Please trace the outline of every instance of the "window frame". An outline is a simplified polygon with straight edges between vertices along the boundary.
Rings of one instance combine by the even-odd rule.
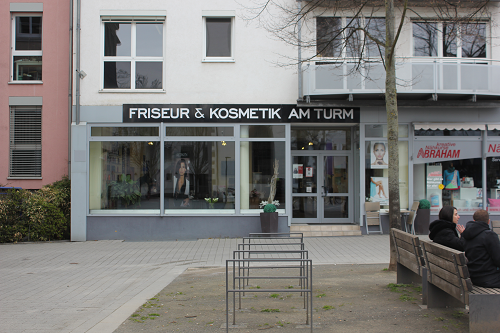
[[[114,93],[118,92],[133,93],[165,93],[166,71],[166,21],[164,16],[141,17],[121,16],[107,16],[101,15],[101,39],[100,62],[100,88],[99,92],[110,92]],[[131,25],[130,45],[131,44],[130,56],[105,56],[105,43],[106,23],[123,23]],[[136,56],[137,29],[137,25],[143,23],[162,24],[162,56]],[[160,62],[162,65],[161,75],[162,83],[162,87],[157,89],[148,88],[146,89],[138,89],[136,86],[136,64],[142,62]],[[105,62],[130,62],[130,88],[104,88],[105,74],[104,66]]]
[[[203,13],[203,21],[202,52],[202,62],[235,62],[234,51],[235,53],[235,14],[231,12],[232,13]],[[208,34],[207,25],[207,19],[230,19],[230,52],[230,56],[207,56],[207,32]]]
[[[25,84],[39,84],[43,82],[43,79],[37,80],[20,80],[16,79],[16,71],[14,71],[14,67],[15,63],[14,58],[17,57],[27,57],[31,56],[36,57],[42,57],[41,63],[42,69],[42,75],[43,73],[43,27],[44,27],[43,20],[43,12],[11,12],[11,55],[10,59],[11,63],[9,73],[10,71],[10,83]],[[16,50],[17,21],[16,17],[41,17],[41,45],[40,50]]]

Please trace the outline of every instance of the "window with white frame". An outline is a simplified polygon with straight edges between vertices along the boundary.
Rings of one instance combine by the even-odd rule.
[[[103,18],[104,42],[103,69],[103,90],[116,89],[139,90],[159,90],[163,89],[164,46],[164,22],[157,19],[120,20],[119,18]]]
[[[9,177],[41,177],[41,156],[42,152],[41,141],[41,106],[10,106],[10,142],[9,165]]]
[[[233,24],[234,16],[222,17],[218,17],[204,16],[205,35],[204,42],[204,50],[203,61],[234,61],[233,50],[234,39]]]
[[[14,14],[12,21],[12,70],[12,75],[11,77],[13,81],[42,81],[42,15],[20,14]]]
[[[383,46],[374,42],[375,39],[385,44],[385,18],[369,17],[364,18],[342,17],[317,17],[316,20],[316,52],[319,57],[339,57],[370,58],[383,56],[385,52]]]
[[[412,22],[413,36],[413,55],[421,57],[447,57],[470,58],[487,58],[486,35],[486,23],[478,22],[461,23],[445,22],[419,22]]]

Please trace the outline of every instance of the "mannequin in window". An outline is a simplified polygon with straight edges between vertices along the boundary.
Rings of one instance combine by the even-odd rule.
[[[451,162],[447,169],[444,170],[443,175],[443,184],[447,190],[458,190],[460,187],[460,178],[458,170],[456,170]]]

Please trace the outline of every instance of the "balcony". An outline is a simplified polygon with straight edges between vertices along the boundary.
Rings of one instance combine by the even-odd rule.
[[[500,96],[500,61],[485,59],[413,58],[397,59],[396,72],[397,82],[398,100],[415,101],[439,100],[482,101],[498,101]],[[305,101],[338,100],[357,101],[361,100],[383,100],[385,91],[385,73],[383,65],[379,62],[365,62],[361,64],[347,61],[342,62],[312,63],[303,65],[303,93]]]

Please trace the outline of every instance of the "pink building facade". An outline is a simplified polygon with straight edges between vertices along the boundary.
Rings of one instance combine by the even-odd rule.
[[[70,73],[70,0],[44,0],[40,2],[24,2],[12,0],[0,2],[0,157],[0,185],[18,187],[29,189],[36,189],[60,179],[69,172],[68,146],[68,121],[71,102]]]

